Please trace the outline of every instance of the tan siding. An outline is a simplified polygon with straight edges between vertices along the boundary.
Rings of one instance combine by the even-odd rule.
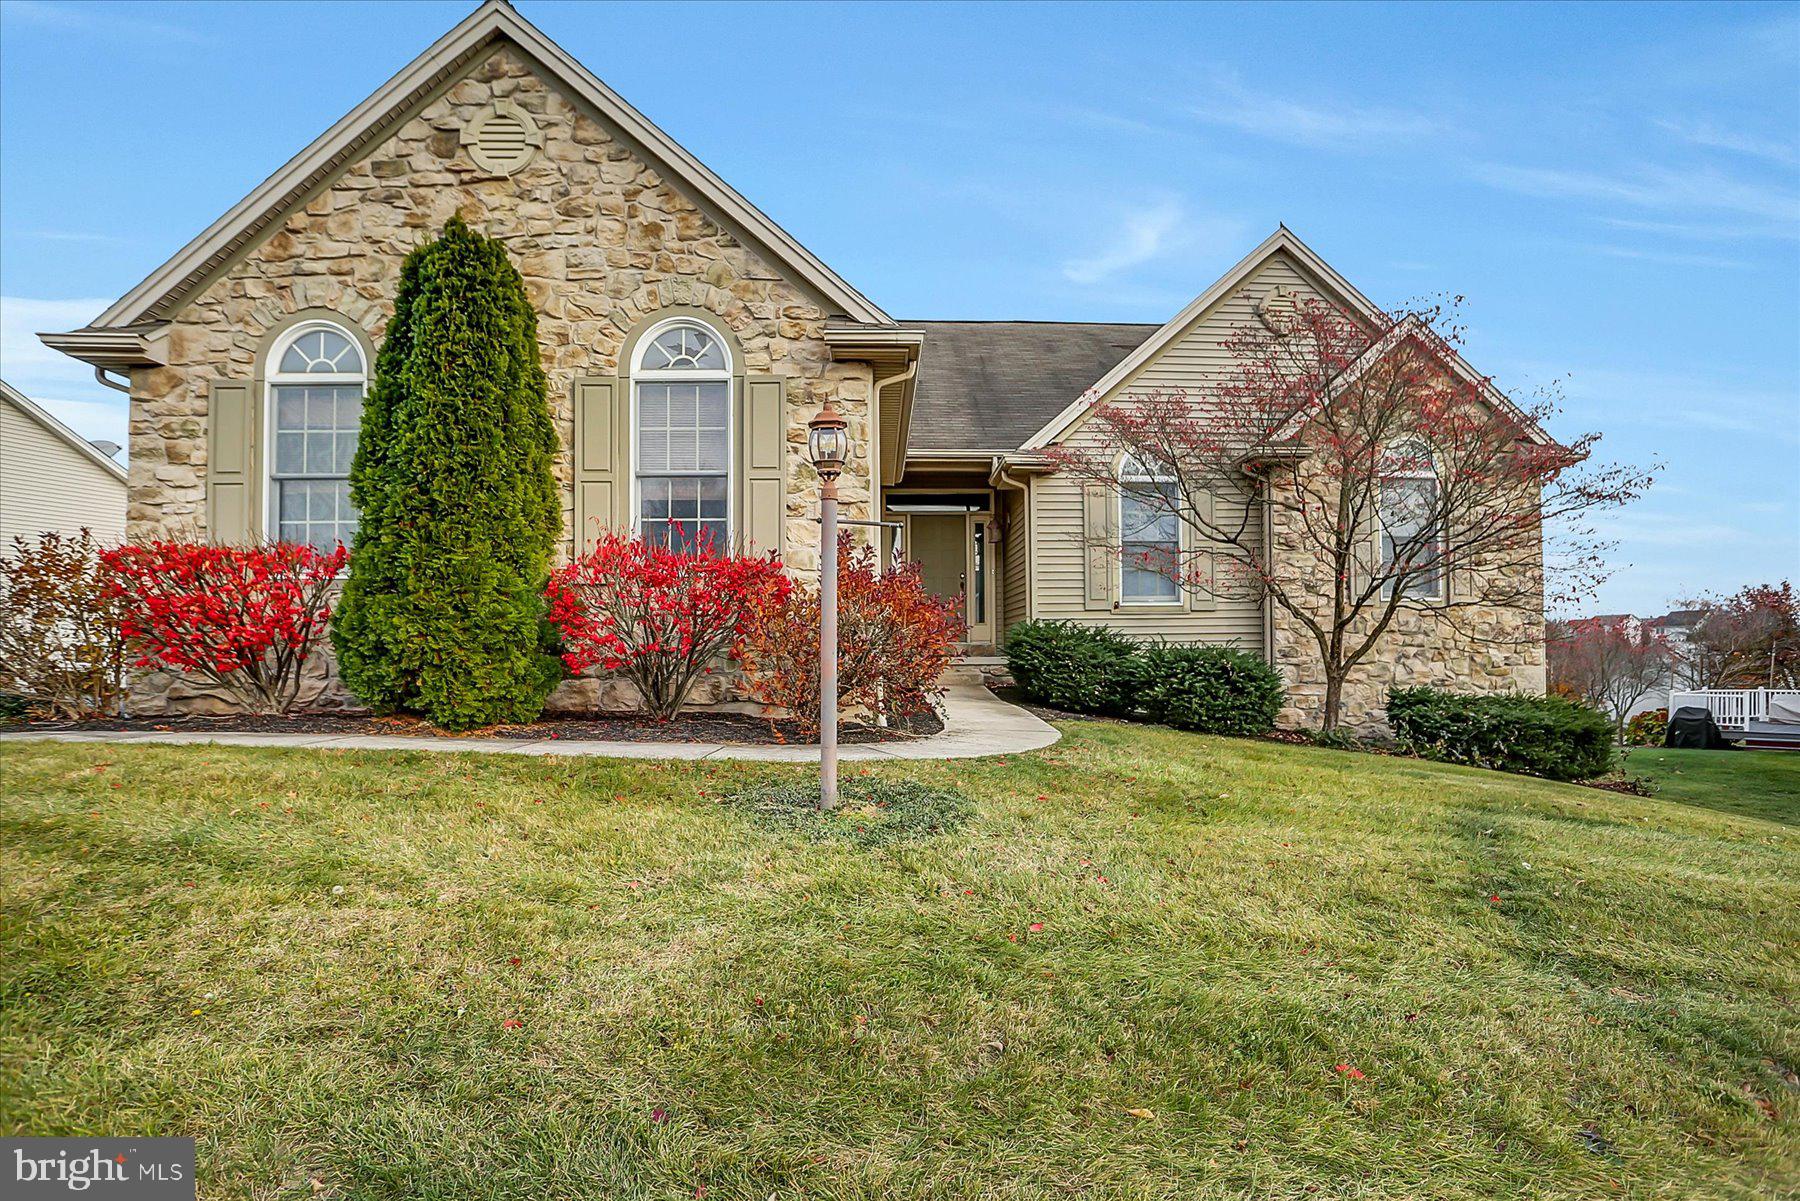
[[[1029,595],[1028,573],[1029,549],[1025,495],[1016,491],[1004,491],[999,494],[1004,507],[1006,533],[1002,548],[1002,594],[1001,627],[996,636],[1003,637],[1005,630],[1027,618]]]
[[[102,542],[121,542],[125,532],[126,484],[8,401],[0,400],[0,549],[10,548],[14,535],[30,537],[53,530],[71,534],[85,526]]]
[[[1232,594],[1221,571],[1220,586],[1226,592],[1211,609],[1163,612],[1089,610],[1085,606],[1085,587],[1082,492],[1079,481],[1053,475],[1033,482],[1033,502],[1038,506],[1036,556],[1038,565],[1036,611],[1037,617],[1107,625],[1138,636],[1161,637],[1180,642],[1229,643],[1260,652],[1263,642],[1261,605],[1256,599]],[[1215,520],[1234,522],[1244,509],[1242,498],[1214,496]]]
[[[1218,578],[1220,593],[1214,607],[1167,613],[1093,610],[1085,609],[1082,490],[1078,481],[1057,475],[1034,480],[1033,500],[1036,506],[1037,617],[1105,624],[1136,635],[1185,642],[1227,643],[1262,652],[1266,641],[1262,601],[1231,585],[1228,571],[1222,566]],[[1231,359],[1224,345],[1235,329],[1255,320],[1254,303],[1273,286],[1280,285],[1299,292],[1317,294],[1319,288],[1284,254],[1277,254],[1235,291],[1196,319],[1192,327],[1136,373],[1115,395],[1159,389],[1183,388],[1196,395],[1223,380],[1231,370]],[[1215,521],[1235,525],[1244,513],[1245,497],[1220,494],[1214,496]],[[1099,433],[1084,420],[1064,438],[1067,445],[1096,445]],[[1260,546],[1261,520],[1252,517],[1255,545]]]

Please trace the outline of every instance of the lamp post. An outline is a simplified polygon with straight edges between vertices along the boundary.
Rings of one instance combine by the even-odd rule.
[[[838,801],[837,758],[837,623],[838,544],[837,481],[847,456],[846,420],[832,406],[830,398],[809,425],[808,451],[821,481],[820,592],[821,615],[820,652],[820,809],[834,810]]]

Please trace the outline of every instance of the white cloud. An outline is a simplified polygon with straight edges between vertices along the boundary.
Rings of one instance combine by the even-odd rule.
[[[114,402],[94,400],[67,399],[54,396],[35,395],[27,391],[29,397],[84,439],[112,441],[122,447],[128,445],[129,410],[127,397],[120,393]],[[121,463],[126,456],[120,454]]]
[[[1673,120],[1659,120],[1655,123],[1661,128],[1688,143],[1711,149],[1724,150],[1787,165],[1800,164],[1800,150],[1794,143],[1723,129],[1709,122]]]
[[[1609,245],[1597,245],[1589,248],[1594,252],[1609,257],[1675,266],[1707,268],[1744,269],[1753,265],[1745,261],[1717,256],[1641,249]]]
[[[184,26],[127,15],[129,7],[49,3],[45,0],[8,0],[3,9],[6,19],[59,33],[91,33],[133,39],[155,38],[186,43],[201,43],[207,40],[202,33]]]
[[[35,336],[40,332],[62,332],[83,326],[112,303],[106,299],[50,300],[9,296],[0,297],[0,375],[35,399],[34,386],[92,382],[92,368],[47,347]]]
[[[126,397],[95,382],[92,367],[42,345],[36,333],[64,331],[83,326],[112,302],[108,299],[53,300],[8,296],[0,298],[0,376],[84,437],[103,438],[124,444],[128,420]]]
[[[1195,117],[1208,123],[1236,129],[1244,133],[1313,148],[1358,152],[1380,149],[1423,136],[1443,134],[1445,123],[1414,110],[1332,103],[1306,104],[1275,94],[1254,92],[1229,77],[1216,81],[1213,96],[1189,109]]]
[[[1084,286],[1112,281],[1136,268],[1180,255],[1214,251],[1241,243],[1245,233],[1241,222],[1228,218],[1190,215],[1181,199],[1167,195],[1125,211],[1105,243],[1091,254],[1064,260],[1060,271],[1067,281]]]
[[[1785,223],[1703,223],[1650,220],[1607,216],[1604,220],[1606,225],[1620,230],[1693,240],[1718,242],[1764,238],[1784,238],[1792,236],[1790,227]]]
[[[1711,168],[1683,171],[1647,166],[1628,176],[1608,175],[1590,171],[1524,167],[1481,161],[1470,168],[1473,177],[1496,188],[1544,198],[1595,201],[1641,208],[1698,212],[1722,212],[1757,217],[1781,223],[1787,238],[1800,237],[1800,193],[1731,177]]]
[[[1560,366],[1523,362],[1513,364],[1510,371],[1525,380],[1559,379],[1575,424],[1615,425],[1622,419],[1634,425],[1691,431],[1704,430],[1755,436],[1761,440],[1800,444],[1800,400],[1792,390],[1696,372],[1669,372],[1597,366]],[[1656,486],[1659,494],[1676,491],[1672,486],[1660,481]]]

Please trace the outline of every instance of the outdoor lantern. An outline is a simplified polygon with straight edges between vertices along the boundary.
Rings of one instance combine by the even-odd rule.
[[[844,465],[848,451],[847,422],[827,398],[825,405],[809,424],[808,448],[810,457],[821,478],[829,480],[837,478]]]

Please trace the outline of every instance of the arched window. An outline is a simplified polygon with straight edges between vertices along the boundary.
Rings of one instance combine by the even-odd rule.
[[[640,341],[632,371],[636,509],[640,533],[646,542],[689,549],[705,545],[723,550],[730,545],[732,366],[729,347],[717,333],[697,321],[681,318],[653,327]]]
[[[1379,495],[1383,596],[1390,597],[1398,580],[1406,597],[1437,600],[1442,594],[1443,544],[1439,481],[1430,447],[1414,439],[1393,445],[1384,458]]]
[[[1177,513],[1179,494],[1177,480],[1164,470],[1127,456],[1120,469],[1120,549],[1121,553],[1120,602],[1126,604],[1178,604],[1180,600],[1178,577],[1180,569],[1180,520]]]
[[[352,542],[357,518],[350,502],[348,476],[357,445],[366,379],[366,366],[360,343],[341,327],[326,321],[305,321],[283,332],[268,357],[267,528],[281,541],[311,544],[322,549]]]

